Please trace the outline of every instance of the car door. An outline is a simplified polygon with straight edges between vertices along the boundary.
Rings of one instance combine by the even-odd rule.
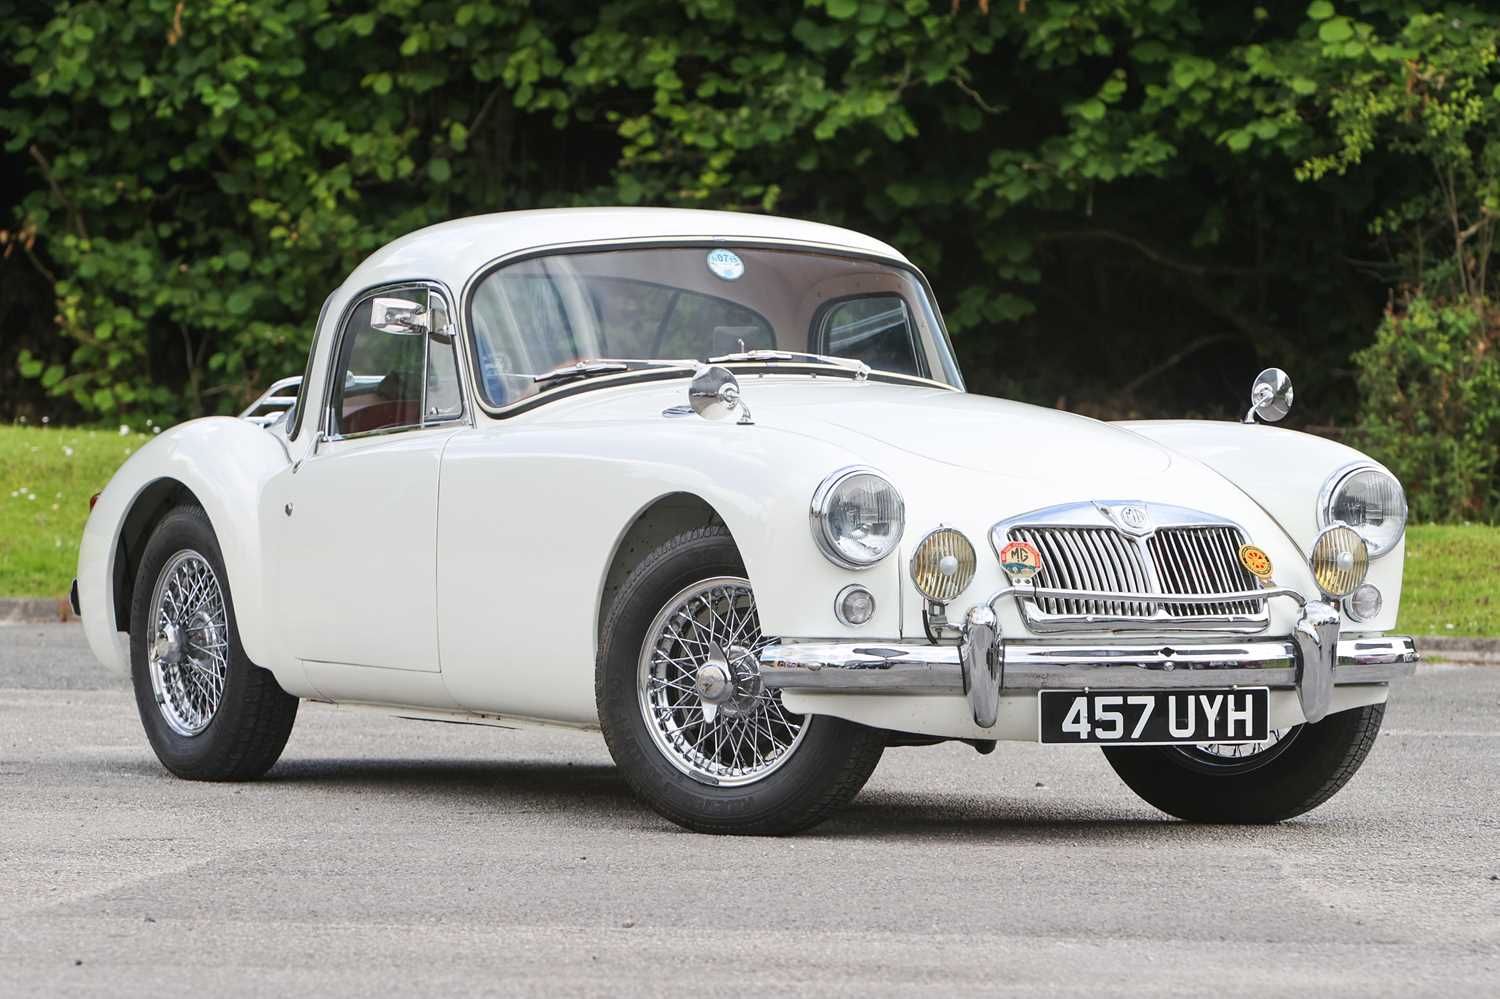
[[[468,421],[459,376],[449,301],[442,287],[422,283],[381,288],[353,300],[330,356],[330,368],[313,451],[271,484],[283,515],[273,518],[278,602],[290,653],[307,664],[330,663],[429,673],[440,672],[436,614],[435,544],[440,463],[445,444]]]

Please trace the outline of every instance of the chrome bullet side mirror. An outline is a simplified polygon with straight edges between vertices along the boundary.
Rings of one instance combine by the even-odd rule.
[[[1244,418],[1243,423],[1253,424],[1257,418],[1268,423],[1280,422],[1289,412],[1295,399],[1291,378],[1284,370],[1277,368],[1264,369],[1255,379],[1251,388],[1251,405]]]
[[[694,412],[705,419],[718,420],[726,418],[737,411],[739,415],[738,423],[744,425],[753,423],[750,413],[741,396],[739,384],[733,373],[726,368],[718,365],[702,365],[697,370],[689,386],[689,403]]]

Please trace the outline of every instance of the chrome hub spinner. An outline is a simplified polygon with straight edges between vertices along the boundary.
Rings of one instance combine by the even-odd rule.
[[[734,696],[734,681],[724,660],[722,651],[715,647],[710,653],[710,660],[700,667],[697,672],[695,683],[699,697],[706,703],[720,705]]]
[[[162,621],[152,648],[152,657],[164,665],[175,666],[181,663],[183,656],[182,631],[174,621]]]

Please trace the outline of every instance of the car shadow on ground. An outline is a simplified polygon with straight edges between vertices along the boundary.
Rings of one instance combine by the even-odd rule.
[[[417,794],[430,797],[486,795],[499,798],[521,797],[579,801],[583,804],[634,802],[634,797],[614,766],[564,761],[472,759],[468,760],[396,759],[303,759],[283,760],[255,783],[315,786],[337,791],[354,790],[364,793]]]
[[[1119,804],[1062,796],[1045,798],[975,793],[883,792],[864,794],[808,833],[811,837],[879,841],[926,840],[960,836],[966,841],[1125,846],[1137,845],[1159,847],[1172,843],[1239,842],[1249,846],[1273,846],[1290,842],[1306,845],[1347,836],[1353,824],[1339,817],[1314,813],[1278,824],[1243,825],[1188,823],[1138,804],[1122,789]]]
[[[961,836],[967,841],[1139,845],[1249,838],[1262,847],[1293,840],[1303,844],[1347,834],[1346,823],[1334,817],[1308,816],[1275,826],[1206,826],[1181,822],[1159,813],[1147,813],[1124,797],[1115,811],[1108,803],[1059,795],[1051,798],[981,793],[869,791],[797,838],[878,842],[929,841]],[[595,829],[600,818],[618,821],[624,829],[659,824],[661,832],[679,831],[635,797],[616,768],[608,764],[545,760],[360,758],[285,758],[260,779],[235,787],[292,790],[308,794],[358,795],[364,801],[409,805],[415,798],[430,806],[471,809],[478,803],[502,812],[537,811],[588,819]],[[123,768],[141,775],[173,779],[153,761],[141,760]]]

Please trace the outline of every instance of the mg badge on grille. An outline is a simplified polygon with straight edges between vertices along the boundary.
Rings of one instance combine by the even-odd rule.
[[[1113,504],[1095,503],[1096,507],[1121,530],[1130,535],[1138,537],[1151,533],[1154,526],[1150,515],[1145,505],[1140,503],[1117,503]]]
[[[1042,558],[1039,550],[1029,542],[1013,541],[1000,548],[999,558],[1002,569],[1014,585],[1032,580],[1042,570]]]

